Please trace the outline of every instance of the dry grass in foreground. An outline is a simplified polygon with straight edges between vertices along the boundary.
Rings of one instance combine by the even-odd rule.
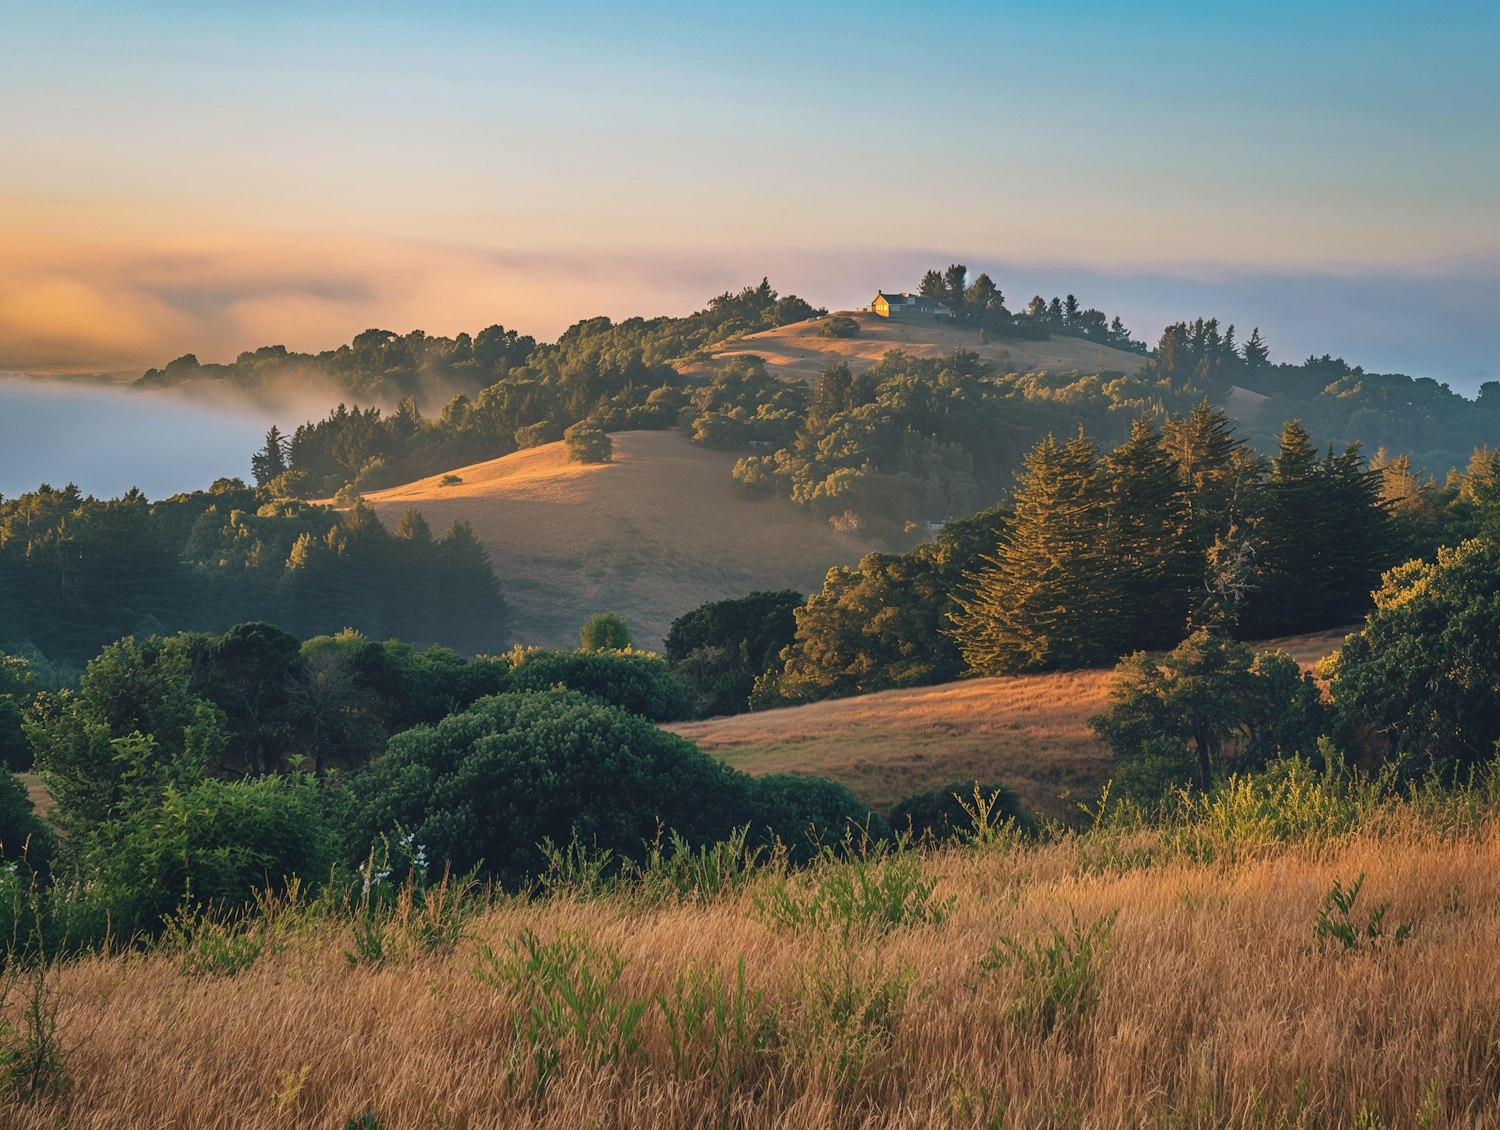
[[[1475,1127],[1493,1125],[1500,1106],[1500,845],[1494,793],[1415,802],[1354,795],[1296,775],[1278,785],[1234,790],[1165,830],[1117,825],[1031,847],[1001,835],[968,847],[867,859],[829,859],[808,872],[709,866],[680,870],[677,883],[599,891],[582,869],[580,885],[533,901],[500,899],[465,918],[446,906],[378,920],[287,908],[236,939],[209,930],[148,955],[90,956],[51,970],[69,1087],[5,1110],[7,1127],[329,1127],[413,1128],[544,1127]],[[1327,896],[1364,880],[1346,915]],[[6,1011],[24,1029],[14,992]]]
[[[1025,808],[1055,818],[1075,810],[1076,802],[1096,796],[1113,771],[1109,752],[1088,727],[1088,718],[1106,710],[1110,671],[1099,670],[1000,678],[969,679],[943,685],[886,692],[698,722],[675,723],[664,727],[696,741],[700,748],[753,775],[790,772],[830,777],[849,786],[863,802],[883,812],[904,796],[964,780],[1004,785],[1017,791]],[[1285,650],[1306,667],[1338,649],[1350,628],[1258,642],[1256,650]]]

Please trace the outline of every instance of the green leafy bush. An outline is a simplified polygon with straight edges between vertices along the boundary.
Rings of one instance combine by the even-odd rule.
[[[1015,1028],[1046,1036],[1056,1029],[1087,1018],[1099,1001],[1097,981],[1108,959],[1111,933],[1118,911],[1097,919],[1086,927],[1080,925],[1076,911],[1070,908],[1071,927],[1066,931],[1049,924],[1050,940],[1034,939],[1029,947],[1005,935],[992,947],[981,961],[983,971],[994,971],[1014,965],[1019,971],[1020,989],[1012,1007],[1010,1019]]]
[[[607,612],[594,614],[580,628],[580,646],[582,651],[628,650],[633,646],[632,634],[628,620],[616,612]]]
[[[231,907],[252,903],[256,890],[278,889],[295,876],[313,884],[326,878],[337,855],[336,838],[326,816],[326,794],[311,775],[297,774],[244,781],[203,780],[185,791],[169,785],[158,805],[142,806],[94,827],[80,854],[84,873],[91,876],[111,910],[115,929],[126,936],[132,928],[153,931],[184,901]]]
[[[402,827],[435,863],[446,860],[460,873],[482,862],[487,874],[507,884],[518,885],[547,870],[543,844],[577,842],[627,858],[639,858],[662,824],[697,844],[722,839],[739,820],[747,802],[744,778],[681,738],[659,729],[642,716],[602,704],[574,689],[495,695],[431,727],[419,727],[393,738],[384,757],[350,783],[344,797],[344,820],[353,854],[363,856],[379,834]]]
[[[568,427],[564,433],[564,440],[570,460],[586,464],[598,464],[611,462],[612,456],[612,442],[607,434],[591,421],[581,421]]]
[[[1387,573],[1364,628],[1347,639],[1339,655],[1329,663],[1334,701],[1343,712],[1389,736],[1395,751],[1418,769],[1429,765],[1445,775],[1492,759],[1500,736],[1500,546],[1477,538],[1452,549],[1440,549],[1436,563],[1413,560]]]
[[[673,621],[665,641],[665,653],[675,676],[696,695],[695,713],[700,717],[741,713],[749,709],[749,696],[758,677],[779,664],[780,651],[794,642],[797,625],[794,611],[804,603],[804,597],[794,590],[775,592],[753,592],[742,598],[707,603]]]
[[[841,315],[829,318],[824,324],[822,330],[822,336],[832,338],[852,338],[858,336],[860,329],[859,323],[853,318]]]
[[[511,667],[504,689],[515,692],[545,691],[559,685],[584,693],[594,699],[659,722],[682,720],[692,716],[693,708],[690,693],[674,678],[664,659],[652,653],[637,651],[559,651],[537,648],[517,648],[504,657]]]
[[[0,772],[0,861],[13,865],[24,863],[22,870],[46,874],[56,849],[56,841],[52,832],[35,813],[25,785],[11,773]]]

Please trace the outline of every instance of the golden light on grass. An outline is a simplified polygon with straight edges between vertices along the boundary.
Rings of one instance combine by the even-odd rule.
[[[877,931],[777,927],[761,909],[780,878],[767,870],[721,902],[646,902],[627,893],[503,902],[470,921],[457,945],[425,952],[392,947],[384,964],[351,964],[348,923],[304,916],[294,930],[265,930],[261,955],[236,975],[182,974],[180,954],[94,956],[55,970],[70,1086],[59,1097],[7,1108],[6,1125],[17,1127],[337,1127],[368,1110],[382,1127],[778,1127],[1491,1126],[1500,1098],[1500,845],[1492,817],[1459,832],[1400,803],[1363,833],[1294,845],[1257,844],[1240,823],[1206,850],[1158,833],[1095,833],[1036,848],[948,849],[922,858],[942,921]],[[608,997],[643,1002],[637,1047],[613,1060],[581,1034],[600,1014],[557,1040],[555,1075],[540,1096],[522,999],[480,977],[525,929],[547,943],[568,930],[625,960]],[[1076,1008],[1064,998],[1048,1027],[1037,982],[992,957],[1002,936],[1024,949],[1116,914],[1106,945],[1085,962],[1095,980]],[[675,1054],[666,1011],[696,974],[716,974],[728,1002],[743,958],[745,1015],[762,1028],[722,1048],[752,1048],[731,1072],[711,1048],[712,1019]],[[1319,943],[1314,927],[1332,884],[1366,876],[1354,917],[1389,901],[1381,940],[1351,949]],[[804,893],[842,864],[789,880]],[[1392,941],[1397,922],[1413,927],[1403,944]]]
[[[753,775],[790,772],[827,776],[847,784],[866,803],[883,812],[904,796],[968,779],[1016,789],[1024,808],[1058,818],[1094,796],[1112,773],[1109,750],[1088,727],[1088,718],[1107,709],[1110,671],[1096,670],[1013,677],[970,679],[936,686],[894,691],[663,727],[696,741],[700,748]],[[1256,650],[1285,650],[1306,667],[1338,649],[1348,628],[1255,643]]]

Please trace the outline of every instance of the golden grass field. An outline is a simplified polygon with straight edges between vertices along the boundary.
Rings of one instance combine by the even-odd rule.
[[[949,849],[922,857],[940,924],[908,924],[887,932],[775,926],[755,904],[770,896],[775,876],[765,872],[739,892],[711,901],[648,903],[626,895],[505,901],[471,920],[451,949],[394,949],[382,965],[351,964],[348,921],[263,927],[263,952],[239,973],[184,975],[178,953],[94,956],[53,968],[59,1034],[71,1083],[59,1095],[8,1106],[3,1126],[41,1130],[339,1130],[368,1111],[380,1130],[763,1128],[1488,1128],[1500,1121],[1500,838],[1492,815],[1465,832],[1398,812],[1379,830],[1323,842],[1221,851],[1211,863],[1166,850],[1147,865],[1124,849],[1163,839],[1096,836],[1010,850]],[[532,1056],[519,1045],[512,1017],[528,998],[476,978],[486,945],[503,955],[523,929],[547,941],[578,930],[626,963],[590,1017],[555,1041],[557,1081],[538,1099]],[[1088,967],[1098,973],[1093,1011],[1062,1012],[1051,1032],[1017,965],[985,969],[985,954],[1003,937],[1050,940],[1050,926],[1088,925],[1117,912],[1107,951],[1099,951]],[[1366,877],[1356,912],[1389,901],[1384,939],[1351,952],[1319,945],[1313,933],[1320,906],[1333,883]],[[678,979],[696,970],[718,975],[724,992],[708,994],[704,1028],[681,1039],[675,1057],[658,995],[677,1001]],[[588,1037],[611,1002],[644,1001],[639,1046],[611,1062]],[[742,958],[749,1006],[744,1039],[728,1032],[714,1053],[712,1000],[731,1005]],[[792,890],[809,890],[838,869],[792,878]],[[1390,937],[1398,922],[1413,926],[1398,948]]]
[[[456,519],[468,520],[489,553],[507,599],[517,611],[515,639],[526,644],[576,647],[581,623],[595,612],[616,611],[632,619],[637,645],[659,649],[671,620],[707,601],[742,596],[754,590],[818,591],[828,567],[853,564],[876,545],[855,532],[839,532],[782,499],[748,500],[737,489],[729,473],[741,453],[711,451],[695,446],[679,430],[615,433],[613,463],[596,465],[569,464],[563,443],[550,444],[455,470],[463,484],[444,488],[439,475],[366,496],[389,529],[408,508],[417,507],[439,535]]]
[[[815,386],[823,366],[843,360],[856,374],[871,365],[889,351],[897,348],[917,357],[935,357],[960,348],[978,352],[983,359],[999,364],[1002,371],[1027,372],[1043,370],[1096,372],[1105,368],[1134,373],[1145,360],[1142,356],[1076,338],[1056,337],[1046,341],[980,342],[977,328],[936,322],[898,322],[868,312],[847,313],[861,324],[859,337],[844,339],[822,337],[823,321],[802,322],[738,338],[713,350],[714,362],[722,363],[737,355],[752,354],[764,358],[768,371],[787,378],[800,378]]]
[[[1096,670],[1013,677],[970,679],[936,686],[892,691],[704,721],[669,724],[666,728],[696,741],[700,748],[753,775],[787,772],[824,776],[846,783],[862,801],[883,812],[904,796],[964,780],[1005,785],[1017,791],[1025,808],[1054,818],[1095,797],[1111,773],[1109,751],[1088,728],[1088,718],[1106,710],[1110,670]],[[1307,667],[1338,649],[1346,632],[1342,630],[1256,643],[1257,650],[1286,650]]]

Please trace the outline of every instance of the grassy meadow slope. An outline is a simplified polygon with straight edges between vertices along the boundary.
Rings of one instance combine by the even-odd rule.
[[[788,772],[831,777],[848,785],[866,803],[883,812],[903,796],[967,779],[1008,785],[1019,793],[1024,808],[1058,817],[1077,800],[1094,795],[1111,774],[1108,750],[1087,727],[1088,718],[1107,709],[1108,669],[1010,677],[972,679],[936,686],[892,691],[704,721],[671,724],[666,728],[696,741],[700,748],[753,775]],[[1257,650],[1282,649],[1307,666],[1340,647],[1345,630],[1256,643]]]
[[[1091,372],[1104,368],[1134,373],[1146,358],[1079,338],[1058,336],[1046,341],[981,342],[977,328],[934,321],[897,322],[868,313],[850,314],[862,327],[856,338],[830,338],[821,336],[825,321],[806,321],[735,339],[712,351],[714,360],[720,364],[741,353],[764,357],[768,371],[787,378],[802,378],[814,386],[824,365],[844,360],[855,374],[875,363],[889,350],[900,349],[916,357],[939,356],[960,348],[978,352],[984,360],[997,361],[1009,357],[1002,367],[1016,372],[1081,370]]]
[[[383,954],[369,961],[369,921],[291,905],[229,939],[209,929],[194,944],[87,957],[49,971],[69,1087],[5,1107],[3,1125],[17,1129],[191,1127],[197,1130],[364,1126],[390,1130],[575,1127],[902,1130],[1166,1127],[1199,1130],[1494,1127],[1500,1088],[1500,849],[1493,795],[1430,805],[1336,799],[1313,787],[1296,796],[1243,797],[1218,817],[1167,833],[1098,830],[1054,843],[958,849],[886,861],[872,893],[822,922],[793,926],[760,908],[848,886],[865,863],[830,863],[786,880],[772,869],[679,899],[629,890],[499,899],[467,916],[447,902],[376,918]],[[1345,949],[1314,931],[1328,891],[1364,878],[1354,917],[1388,904],[1381,942]],[[545,960],[525,961],[528,940]]]
[[[842,533],[782,500],[750,501],[739,493],[729,473],[740,453],[710,451],[694,446],[680,430],[613,434],[614,462],[600,465],[569,464],[562,442],[529,449],[454,471],[464,482],[445,488],[436,476],[366,496],[390,529],[408,508],[417,507],[438,534],[458,519],[467,520],[490,554],[507,599],[517,611],[515,639],[528,644],[577,646],[580,623],[596,611],[617,611],[632,619],[637,644],[658,649],[672,619],[707,601],[741,596],[755,589],[817,591],[829,566],[854,563],[875,545],[856,533]]]

